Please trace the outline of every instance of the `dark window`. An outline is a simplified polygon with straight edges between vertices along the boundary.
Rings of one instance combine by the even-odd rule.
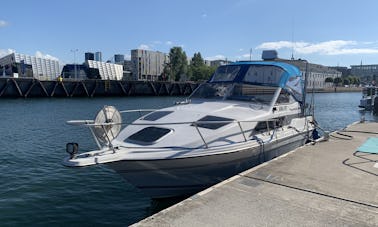
[[[214,130],[224,126],[234,121],[233,119],[214,116],[212,116],[208,115],[200,119],[196,122],[197,126],[200,127]],[[194,124],[191,125],[194,126]]]
[[[172,131],[173,130],[165,128],[161,128],[150,126],[152,127],[147,127],[137,132],[125,139],[131,142],[139,143],[143,144],[156,142],[158,140]]]
[[[255,128],[254,130],[257,132],[265,132],[269,130],[267,129],[271,130],[277,127],[276,126],[275,124],[277,124],[276,121],[265,121],[261,122],[258,122],[258,123]]]
[[[152,113],[151,113],[146,116],[142,118],[142,120],[153,121],[155,121],[173,112],[174,111],[157,111]]]

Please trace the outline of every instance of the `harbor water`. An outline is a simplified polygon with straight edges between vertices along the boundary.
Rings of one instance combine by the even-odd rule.
[[[70,126],[64,123],[68,120],[77,119],[93,119],[98,111],[105,105],[112,105],[121,110],[146,108],[150,109],[166,107],[184,98],[180,97],[114,97],[110,98],[47,98],[25,99],[0,99],[1,128],[0,163],[0,220],[1,226],[94,226],[98,225],[125,226],[136,222],[176,201],[155,202],[151,200],[125,181],[118,174],[103,166],[94,166],[82,168],[69,168],[62,166],[61,161],[66,156],[65,147],[66,142],[78,142],[80,151],[95,149],[96,145],[87,129]],[[360,111],[358,105],[361,97],[361,93],[319,93],[314,96],[316,120],[323,129],[330,131],[338,130],[364,117],[367,120],[378,121],[378,117],[373,115],[369,112]],[[138,116],[130,116],[122,121],[129,121]]]

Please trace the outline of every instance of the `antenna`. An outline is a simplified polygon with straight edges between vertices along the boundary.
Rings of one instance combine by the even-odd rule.
[[[250,48],[250,59],[249,59],[251,62],[252,52],[252,48]]]
[[[294,41],[294,17],[292,17],[292,30],[291,39],[292,47],[291,60],[294,60],[294,44],[295,46]]]

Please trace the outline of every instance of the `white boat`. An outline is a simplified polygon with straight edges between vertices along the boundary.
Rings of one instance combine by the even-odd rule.
[[[63,161],[64,165],[71,167],[80,167],[101,164],[105,164],[120,174],[130,183],[152,198],[162,198],[189,195],[195,193],[230,177],[240,172],[276,157],[305,144],[311,138],[314,128],[313,117],[303,115],[304,110],[302,99],[303,83],[300,72],[296,67],[288,64],[275,62],[239,62],[219,67],[209,81],[199,86],[188,99],[173,106],[159,110],[139,110],[119,111],[111,106],[106,106],[100,111],[95,120],[69,121],[69,124],[85,126],[91,130],[99,149],[78,154],[76,143],[67,143],[67,152],[71,154]],[[131,123],[121,123],[121,115],[136,111],[141,112],[149,112]]]
[[[364,109],[367,110],[372,110],[374,106],[375,98],[378,97],[378,87],[374,86],[367,86],[362,89],[362,97],[360,101],[359,107]]]

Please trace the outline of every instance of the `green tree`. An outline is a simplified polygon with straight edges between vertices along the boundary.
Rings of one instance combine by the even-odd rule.
[[[165,69],[166,72],[169,72],[169,77],[172,81],[173,78],[175,81],[184,80],[187,75],[188,71],[188,67],[186,54],[182,49],[181,47],[171,47],[169,55],[170,63],[165,67],[169,67],[169,69]]]
[[[350,85],[351,81],[350,83],[350,78],[346,77],[348,78],[344,78],[343,81],[343,85]]]
[[[336,87],[337,86],[342,82],[342,78],[340,77],[338,77],[334,79],[334,83]]]
[[[353,78],[355,78],[354,83],[355,85],[359,85],[360,83],[360,78],[356,76]]]
[[[325,80],[326,83],[333,83],[334,81],[335,80],[331,77],[327,77]]]
[[[194,55],[191,61],[191,66],[196,67],[201,67],[205,65],[204,60],[202,57],[200,52],[196,53],[194,53]]]
[[[189,66],[189,71],[190,79],[194,81],[201,81],[208,80],[210,77],[215,71],[216,67],[212,67],[205,65],[205,64],[204,60],[199,52],[197,53],[195,53],[191,61],[190,68]]]

